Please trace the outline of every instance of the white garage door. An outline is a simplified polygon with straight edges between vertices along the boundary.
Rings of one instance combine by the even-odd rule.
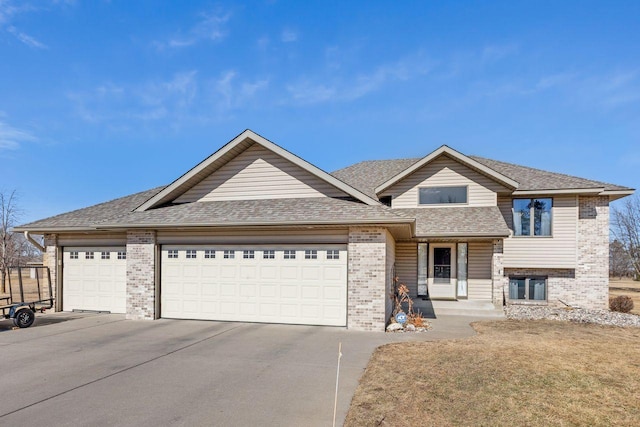
[[[346,326],[347,272],[347,253],[345,245],[270,246],[247,246],[208,247],[202,246],[162,246],[161,296],[161,312],[163,317],[172,318],[341,326]]]
[[[64,311],[82,310],[109,311],[113,313],[126,313],[126,247],[65,247],[63,251],[63,307]]]

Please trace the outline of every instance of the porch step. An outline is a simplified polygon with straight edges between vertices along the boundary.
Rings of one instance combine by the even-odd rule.
[[[497,309],[490,300],[460,300],[456,301],[436,300],[426,300],[414,299],[414,309],[418,309],[427,317],[436,317],[439,315],[455,315],[481,317],[496,318],[504,318],[504,313],[502,309]]]

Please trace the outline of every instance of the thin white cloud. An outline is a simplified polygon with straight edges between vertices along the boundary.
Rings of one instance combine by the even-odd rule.
[[[507,57],[519,53],[519,46],[515,43],[507,43],[505,44],[498,44],[488,45],[483,48],[481,54],[481,60],[484,62],[491,62],[500,60]]]
[[[225,38],[229,33],[225,26],[231,17],[231,12],[218,10],[216,11],[204,12],[200,14],[200,20],[185,32],[176,34],[170,37],[164,42],[155,41],[153,44],[158,50],[163,50],[167,48],[171,48],[175,49],[188,47],[196,44],[202,41],[218,42]]]
[[[19,41],[27,46],[34,48],[41,49],[47,48],[46,44],[16,27],[13,23],[15,17],[19,15],[24,15],[30,13],[38,12],[47,9],[36,7],[27,3],[17,3],[11,0],[0,0],[0,32],[3,31],[13,36]],[[54,6],[57,2],[53,2]]]
[[[32,142],[37,140],[37,138],[29,132],[12,126],[5,121],[0,116],[0,151],[20,149],[21,144],[25,142]]]
[[[371,71],[340,79],[330,78],[326,80],[305,78],[286,86],[292,101],[299,104],[315,104],[330,101],[352,101],[363,97],[369,94],[380,90],[387,85],[393,82],[410,80],[427,74],[434,68],[434,63],[420,54],[407,57],[395,62],[381,65]]]
[[[7,32],[13,35],[21,42],[28,46],[36,48],[43,49],[47,48],[47,46],[33,37],[25,33],[20,31],[13,26],[7,27]]]
[[[295,31],[291,29],[284,29],[281,34],[281,41],[285,43],[289,43],[294,42],[298,40],[298,33]]]

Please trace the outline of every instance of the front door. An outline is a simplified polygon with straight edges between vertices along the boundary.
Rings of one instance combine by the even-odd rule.
[[[428,281],[429,289],[429,295],[431,299],[456,299],[456,288],[457,284],[456,275],[456,263],[455,244],[430,244],[429,259],[429,264],[430,268]]]

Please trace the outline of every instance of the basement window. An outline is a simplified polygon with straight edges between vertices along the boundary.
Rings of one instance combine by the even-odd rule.
[[[547,297],[547,277],[510,277],[509,282],[509,296],[510,300],[531,301],[546,301]]]

